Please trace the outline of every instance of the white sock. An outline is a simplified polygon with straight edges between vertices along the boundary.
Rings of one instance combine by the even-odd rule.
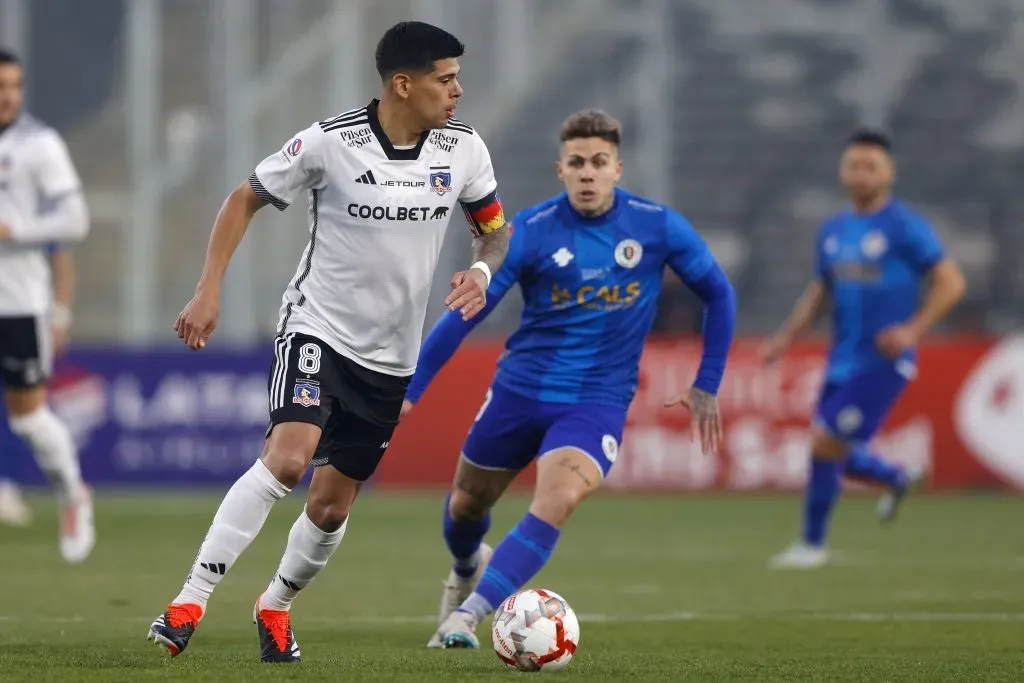
[[[236,481],[224,498],[215,516],[190,572],[179,595],[173,600],[172,604],[191,603],[200,605],[205,613],[206,605],[214,589],[241,554],[256,537],[266,520],[275,502],[286,495],[291,490],[278,481],[260,459]]]
[[[322,569],[339,546],[347,528],[347,519],[338,530],[329,533],[320,529],[309,519],[304,509],[294,524],[289,534],[288,543],[277,572],[266,591],[260,599],[260,609],[288,610],[300,591],[311,582]]]
[[[478,622],[482,620],[496,608],[488,602],[488,600],[478,593],[474,591],[458,609],[458,611],[466,612],[472,615],[474,619]]]
[[[21,437],[29,443],[40,468],[56,487],[62,502],[73,500],[80,496],[82,481],[80,468],[73,437],[65,425],[48,407],[44,406],[29,414],[10,418],[9,425],[12,432]]]

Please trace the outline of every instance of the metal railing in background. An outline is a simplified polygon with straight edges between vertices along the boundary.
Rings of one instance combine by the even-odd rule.
[[[834,180],[837,146],[853,124],[887,125],[896,133],[902,192],[934,221],[951,252],[965,263],[971,287],[950,328],[1004,332],[1024,323],[1024,274],[1015,257],[1024,247],[1020,119],[1024,73],[1017,68],[1024,34],[1024,0],[944,0],[908,0],[902,3],[833,3],[822,0],[434,0],[90,0],[88,7],[56,0],[0,0],[0,40],[26,55],[29,104],[43,119],[59,122],[85,183],[95,229],[77,249],[81,287],[73,333],[79,341],[170,342],[170,323],[193,292],[214,216],[224,196],[264,157],[313,121],[366,102],[379,91],[371,53],[379,34],[400,19],[419,18],[446,27],[468,44],[461,79],[467,91],[458,116],[479,130],[490,148],[503,200],[510,215],[561,190],[552,170],[559,123],[575,109],[600,105],[624,122],[625,187],[676,206],[704,233],[740,289],[743,330],[758,333],[776,324],[805,281],[816,223],[843,200]],[[294,208],[283,214],[261,211],[229,270],[220,338],[242,343],[272,335],[282,291],[308,238],[304,211]],[[429,326],[440,313],[449,275],[467,263],[470,240],[457,218],[448,232],[427,316]],[[512,296],[481,328],[502,335],[515,324],[518,311]],[[86,18],[118,33],[119,49],[97,44]],[[89,107],[70,93],[88,79]],[[82,68],[66,68],[73,55]]]

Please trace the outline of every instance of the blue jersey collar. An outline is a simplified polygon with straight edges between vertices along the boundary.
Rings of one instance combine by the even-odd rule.
[[[621,189],[615,188],[613,204],[609,210],[602,214],[592,217],[585,216],[575,209],[569,200],[567,191],[562,193],[562,202],[569,215],[573,221],[582,225],[591,226],[597,226],[616,220],[621,212],[622,206],[624,202]]]

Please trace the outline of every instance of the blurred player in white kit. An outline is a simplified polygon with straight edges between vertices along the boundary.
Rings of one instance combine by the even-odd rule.
[[[55,487],[60,508],[60,550],[67,562],[81,562],[91,553],[95,540],[91,496],[83,482],[74,441],[68,429],[47,405],[46,384],[51,372],[54,349],[52,330],[59,317],[67,318],[55,306],[49,259],[53,244],[82,240],[88,232],[89,221],[80,181],[61,135],[22,110],[23,80],[19,59],[11,52],[0,48],[0,375],[10,429],[29,445],[39,465]]]

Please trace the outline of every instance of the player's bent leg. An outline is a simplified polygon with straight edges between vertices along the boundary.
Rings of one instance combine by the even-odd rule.
[[[600,487],[604,471],[593,456],[578,448],[565,446],[543,454],[538,462],[537,481],[534,497],[527,514],[497,547],[476,589],[440,629],[444,634],[445,648],[475,648],[480,646],[475,634],[476,625],[506,599],[526,584],[548,561],[558,540],[562,527],[584,499]]]
[[[845,460],[843,474],[848,477],[875,484],[879,484],[885,488],[876,508],[876,514],[880,522],[885,523],[893,520],[910,490],[922,482],[928,472],[925,467],[917,466],[906,468],[889,462],[876,454],[870,452],[866,446],[904,390],[914,373],[914,369],[898,365],[861,376],[853,380],[854,388],[849,392],[862,397],[860,401],[849,402],[860,412],[860,424],[857,430],[855,446]]]
[[[278,568],[267,589],[257,600],[253,613],[253,621],[257,626],[261,649],[261,661],[271,663],[301,662],[301,653],[290,624],[290,609],[299,592],[305,588],[325,566],[340,544],[347,528],[348,517],[362,482],[347,477],[333,467],[317,467],[314,473],[305,506],[293,525],[289,534],[287,545]]]
[[[843,462],[849,449],[846,443],[824,431],[816,430],[812,439],[812,453],[809,476],[804,499],[804,525],[801,539],[770,560],[770,567],[775,568],[810,569],[821,567],[828,563],[830,556],[825,544],[828,524],[836,502],[841,492],[841,474]]]
[[[900,475],[896,484],[888,487],[879,498],[876,508],[876,516],[879,521],[884,524],[894,521],[908,494],[922,485],[928,475],[928,467],[921,465],[914,465],[904,468],[899,468]]]
[[[168,606],[167,610],[151,624],[148,638],[167,649],[175,657],[184,650],[205,612],[207,603],[213,591],[242,553],[258,534],[276,501],[284,497],[300,479],[315,451],[321,434],[321,426],[303,422],[284,422],[273,427],[265,444],[263,454],[246,473],[239,478],[224,497],[197,555],[180,593]]]
[[[483,468],[471,463],[463,453],[459,460],[451,491],[445,502],[443,516],[443,530],[446,543],[452,556],[452,568],[443,586],[438,615],[438,626],[442,625],[448,618],[470,595],[479,582],[492,555],[492,549],[482,541],[490,527],[490,511],[520,470],[493,469]],[[443,647],[440,632],[436,630],[426,645],[431,648]]]
[[[86,559],[94,548],[95,538],[91,493],[83,483],[74,440],[68,428],[46,405],[46,392],[44,386],[20,387],[7,386],[4,391],[10,429],[29,444],[39,466],[55,487],[61,512],[60,523],[60,550],[66,562],[77,563]]]

